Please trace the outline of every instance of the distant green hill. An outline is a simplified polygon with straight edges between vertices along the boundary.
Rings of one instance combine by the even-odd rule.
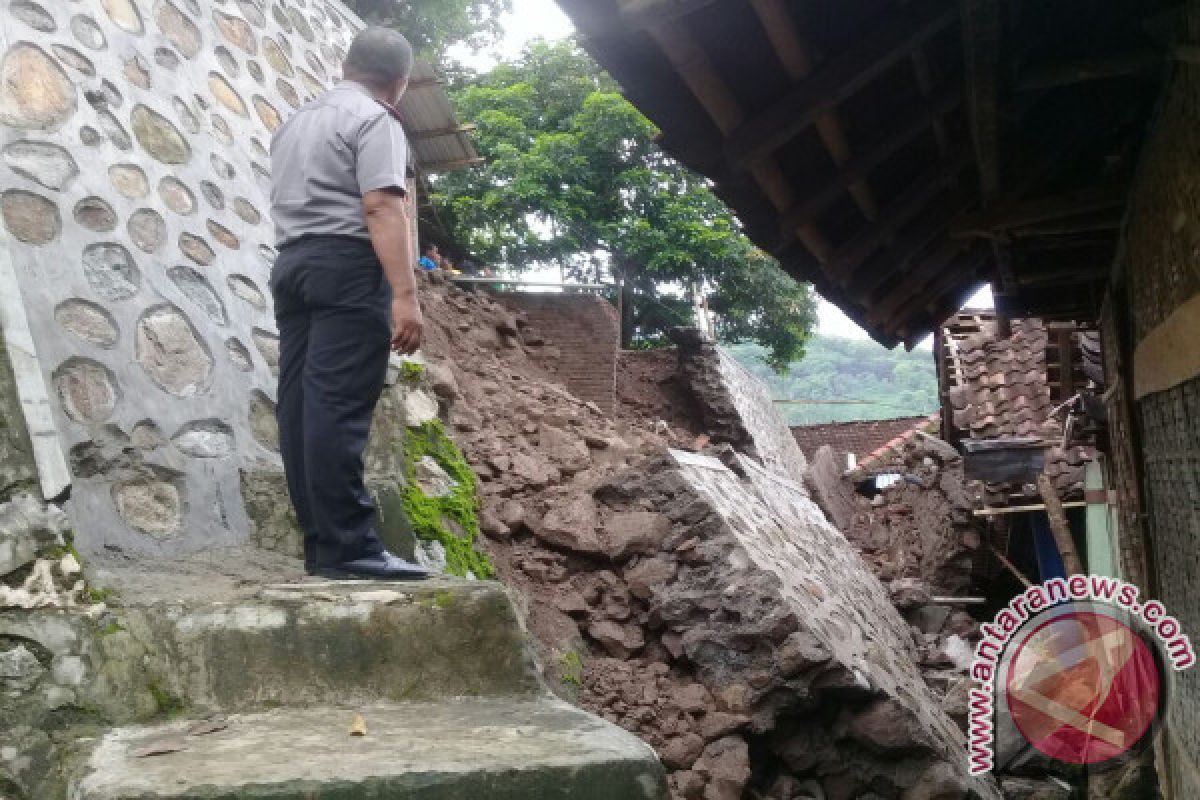
[[[766,383],[776,401],[866,401],[861,403],[800,404],[780,402],[779,407],[790,424],[799,425],[825,422],[891,418],[931,414],[938,406],[936,371],[932,354],[927,349],[907,352],[900,348],[890,351],[871,341],[836,337],[814,336],[806,345],[806,356],[800,361],[792,363],[786,375],[776,375],[758,358],[765,350],[754,343],[725,346],[741,364]]]

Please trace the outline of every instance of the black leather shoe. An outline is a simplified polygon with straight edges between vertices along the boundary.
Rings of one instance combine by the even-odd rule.
[[[318,567],[315,574],[321,577],[339,580],[349,580],[368,579],[401,581],[412,580],[422,580],[430,577],[430,572],[425,568],[402,559],[384,550],[379,554],[333,565]]]

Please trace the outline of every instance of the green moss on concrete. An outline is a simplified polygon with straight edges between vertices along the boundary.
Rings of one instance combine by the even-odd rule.
[[[154,700],[158,713],[169,718],[177,717],[185,711],[185,705],[179,698],[173,695],[156,682],[148,683],[147,688]]]
[[[583,663],[581,655],[576,651],[572,650],[562,654],[560,661],[560,677],[563,683],[577,689],[583,689]]]
[[[404,448],[406,483],[402,491],[402,500],[405,513],[417,538],[427,541],[437,541],[446,549],[447,573],[465,577],[468,572],[481,579],[495,577],[495,568],[487,557],[476,549],[475,542],[479,534],[477,514],[477,479],[462,453],[448,437],[441,422],[433,419],[419,427],[406,429]],[[417,483],[416,466],[425,456],[431,457],[455,482],[455,488],[445,497],[428,497]]]
[[[416,387],[425,373],[425,368],[423,364],[416,362],[407,360],[402,362],[400,370],[400,375],[405,384],[411,387]]]

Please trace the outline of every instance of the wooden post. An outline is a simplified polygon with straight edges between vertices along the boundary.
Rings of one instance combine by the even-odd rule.
[[[1051,531],[1060,552],[1067,575],[1083,574],[1083,566],[1075,547],[1066,514],[1056,490],[1049,476],[1044,472],[1038,476],[1038,487],[1045,505]]]

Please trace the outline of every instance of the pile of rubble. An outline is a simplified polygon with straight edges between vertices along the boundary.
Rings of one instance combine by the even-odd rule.
[[[691,430],[625,408],[615,418],[564,390],[545,367],[540,350],[553,344],[490,296],[433,284],[424,289],[429,333],[426,349],[451,434],[478,476],[485,547],[501,579],[520,593],[547,672],[557,690],[653,744],[668,768],[674,798],[728,800],[749,796],[786,800],[805,797],[998,797],[992,783],[967,778],[959,734],[917,672],[921,647],[848,541],[829,525],[800,482],[804,461],[786,427],[765,424],[773,412],[760,398],[720,396],[730,366],[712,346],[681,339],[682,373],[700,413]]]

